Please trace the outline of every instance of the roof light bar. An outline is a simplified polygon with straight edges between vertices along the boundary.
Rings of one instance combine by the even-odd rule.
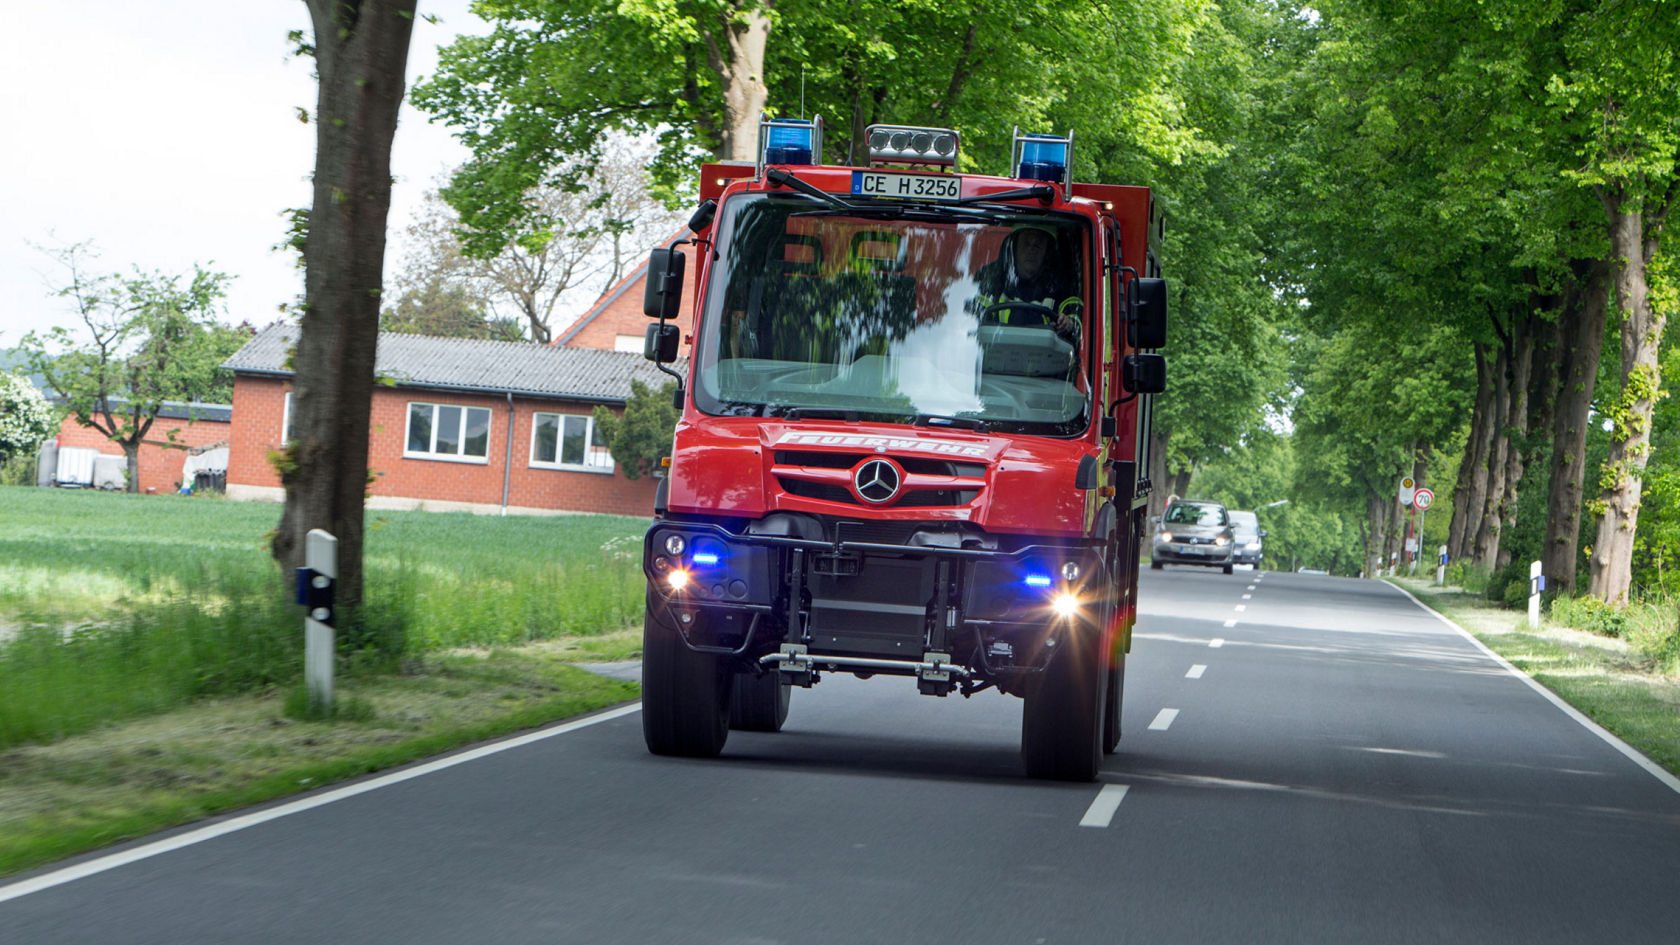
[[[1041,134],[1022,134],[1017,126],[1013,135],[1012,156],[1017,178],[1028,179],[1061,184],[1065,187],[1071,186],[1071,164],[1073,137],[1071,130],[1066,137]]]
[[[819,162],[822,151],[822,120],[819,116],[810,121],[761,117],[759,129],[758,153],[759,157],[757,172],[761,176],[766,165],[810,165]]]
[[[961,137],[956,131],[941,128],[878,124],[868,126],[865,133],[871,166],[885,163],[948,166],[955,166]]]

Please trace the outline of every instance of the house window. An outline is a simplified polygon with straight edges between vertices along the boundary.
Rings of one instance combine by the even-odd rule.
[[[564,414],[538,412],[534,414],[531,465],[544,466],[611,473],[614,468],[614,462],[606,447],[597,441],[597,434],[592,417],[586,415]]]
[[[639,354],[643,353],[645,339],[643,335],[619,334],[615,336],[614,351]]]
[[[404,456],[414,458],[446,459],[470,462],[487,462],[491,411],[486,408],[411,402],[408,408],[407,431]]]

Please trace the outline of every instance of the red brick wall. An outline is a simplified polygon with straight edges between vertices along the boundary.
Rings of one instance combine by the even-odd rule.
[[[615,340],[618,335],[644,336],[647,324],[655,322],[643,313],[642,306],[645,289],[645,259],[641,268],[604,294],[581,324],[572,326],[562,333],[563,345],[615,351]],[[697,283],[695,262],[692,245],[679,247],[686,257],[685,282],[680,313],[675,322],[686,338],[693,329],[693,292]]]
[[[186,421],[177,419],[159,418],[153,423],[141,445],[138,458],[139,472],[139,488],[141,492],[169,493],[179,488],[183,465],[188,455],[187,450],[164,445],[173,442],[185,447],[208,447],[227,443],[231,435],[230,424],[211,420]],[[91,427],[81,426],[73,416],[68,416],[62,422],[57,442],[60,447],[93,448],[104,454],[122,456],[122,447]],[[169,438],[172,430],[175,435],[173,441]]]
[[[506,396],[380,388],[374,392],[369,464],[374,475],[371,496],[500,507],[507,460],[509,406]],[[537,412],[590,414],[589,405],[514,397],[513,405],[512,462],[507,477],[509,507],[645,516],[651,515],[656,482],[650,479],[628,480],[616,468],[611,474],[531,466],[533,414]],[[267,461],[267,454],[280,446],[283,400],[289,381],[241,375],[236,379],[234,402],[235,432],[229,467],[229,484],[279,488],[278,476]],[[492,417],[486,462],[464,462],[403,456],[409,402],[489,408]]]

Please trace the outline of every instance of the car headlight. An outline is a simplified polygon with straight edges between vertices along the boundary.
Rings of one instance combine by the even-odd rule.
[[[1260,550],[1262,546],[1260,542],[1251,542],[1246,545],[1247,550],[1255,551]]]
[[[1223,547],[1229,543],[1229,539],[1224,536],[1216,536],[1213,543],[1217,546]]]
[[[1158,538],[1159,541],[1165,543],[1174,541],[1172,533],[1165,531],[1159,533]]]

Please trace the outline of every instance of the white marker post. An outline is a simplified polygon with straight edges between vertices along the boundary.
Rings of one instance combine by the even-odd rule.
[[[1439,556],[1438,561],[1437,578],[1436,585],[1445,586],[1445,569],[1448,557],[1446,545],[1441,545],[1438,552]]]
[[[1540,623],[1540,596],[1544,588],[1544,577],[1542,573],[1542,563],[1537,560],[1531,563],[1530,572],[1530,595],[1528,601],[1528,621],[1531,628],[1538,628]]]
[[[305,619],[305,673],[307,694],[311,710],[323,714],[330,714],[333,704],[335,637],[334,593],[336,582],[337,537],[321,529],[311,529],[306,536],[305,567],[299,571],[299,599],[308,609]]]

